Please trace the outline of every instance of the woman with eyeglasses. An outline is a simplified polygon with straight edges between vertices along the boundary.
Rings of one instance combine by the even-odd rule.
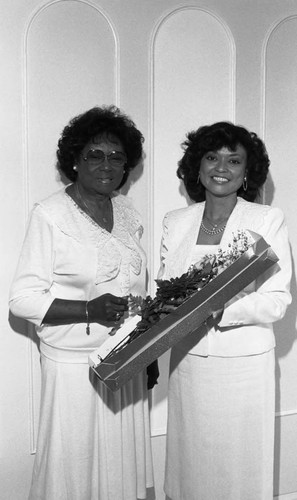
[[[42,379],[40,419],[37,449],[29,498],[33,500],[99,500],[134,500],[147,498],[147,488],[153,486],[147,386],[152,387],[156,380],[143,373],[136,376],[122,388],[113,393],[93,374],[89,372],[88,355],[108,338],[114,327],[124,322],[128,314],[127,296],[131,293],[136,296],[145,294],[146,257],[139,242],[142,232],[140,217],[126,197],[118,193],[131,172],[141,161],[143,137],[131,119],[114,106],[94,108],[72,119],[62,132],[57,151],[58,168],[71,182],[66,187],[35,205],[32,212],[10,296],[10,306],[12,313],[35,324],[40,343]]]

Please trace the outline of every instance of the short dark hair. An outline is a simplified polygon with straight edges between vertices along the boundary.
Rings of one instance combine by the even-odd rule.
[[[118,138],[121,142],[127,156],[127,162],[125,166],[123,178],[119,188],[124,185],[128,177],[130,171],[135,168],[142,158],[144,138],[131,119],[118,108],[113,105],[108,106],[95,107],[71,119],[69,123],[63,130],[60,138],[58,142],[57,157],[57,167],[69,180],[74,182],[77,177],[77,173],[73,168],[86,144],[97,136],[103,134],[112,135]]]
[[[268,174],[270,161],[263,141],[253,132],[249,132],[246,128],[227,122],[218,122],[211,125],[203,126],[196,131],[192,131],[187,134],[187,138],[183,143],[184,154],[178,164],[177,175],[184,183],[187,193],[193,201],[198,202],[205,200],[205,189],[200,181],[197,185],[197,180],[200,168],[201,160],[208,151],[217,151],[226,146],[230,151],[235,151],[238,145],[243,146],[247,154],[247,188],[245,192],[242,185],[237,194],[248,201],[254,201],[259,194],[261,188],[265,182]]]

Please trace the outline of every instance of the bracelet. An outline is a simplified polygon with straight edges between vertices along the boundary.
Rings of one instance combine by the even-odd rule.
[[[90,335],[90,325],[89,320],[88,305],[89,302],[87,300],[86,305],[86,324],[87,322],[86,327],[86,334],[89,335]]]

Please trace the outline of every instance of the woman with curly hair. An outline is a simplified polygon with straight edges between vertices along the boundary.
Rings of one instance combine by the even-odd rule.
[[[228,122],[220,122],[189,133],[184,144],[184,152],[176,173],[183,181],[188,194],[195,203],[187,207],[167,213],[163,222],[160,278],[169,279],[182,274],[207,254],[216,253],[219,247],[225,251],[238,230],[249,230],[261,234],[279,257],[279,263],[262,275],[226,304],[223,311],[213,311],[205,325],[203,335],[190,334],[172,349],[170,367],[165,492],[171,500],[251,500],[271,500],[273,496],[273,465],[275,402],[274,346],[273,323],[282,318],[291,299],[289,289],[291,274],[291,262],[287,228],[281,210],[254,202],[267,177],[269,160],[264,144],[255,133]]]
[[[130,172],[141,161],[143,137],[131,119],[114,106],[92,109],[72,119],[64,129],[58,144],[58,168],[72,183],[34,206],[11,291],[10,308],[14,314],[34,323],[40,340],[42,380],[40,418],[37,449],[29,498],[33,500],[134,500],[147,498],[147,488],[153,485],[146,373],[138,374],[122,388],[113,394],[88,368],[88,355],[108,338],[115,326],[125,321],[128,315],[127,296],[131,293],[138,295],[145,295],[146,256],[139,242],[142,231],[141,219],[127,198],[117,192],[126,181]]]

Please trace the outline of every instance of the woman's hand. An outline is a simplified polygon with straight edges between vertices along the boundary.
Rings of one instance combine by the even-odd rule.
[[[216,325],[217,324],[221,321],[221,320],[224,310],[224,308],[221,309],[216,311],[215,310],[212,314],[213,319]]]
[[[224,308],[217,310],[212,312],[212,313],[204,323],[207,330],[208,331],[212,328],[216,328],[218,324],[221,320],[224,310]]]
[[[104,323],[109,322],[118,322],[122,317],[124,313],[128,308],[128,299],[125,297],[118,297],[113,295],[109,293],[107,293],[88,302],[88,307],[89,321],[92,322]]]

